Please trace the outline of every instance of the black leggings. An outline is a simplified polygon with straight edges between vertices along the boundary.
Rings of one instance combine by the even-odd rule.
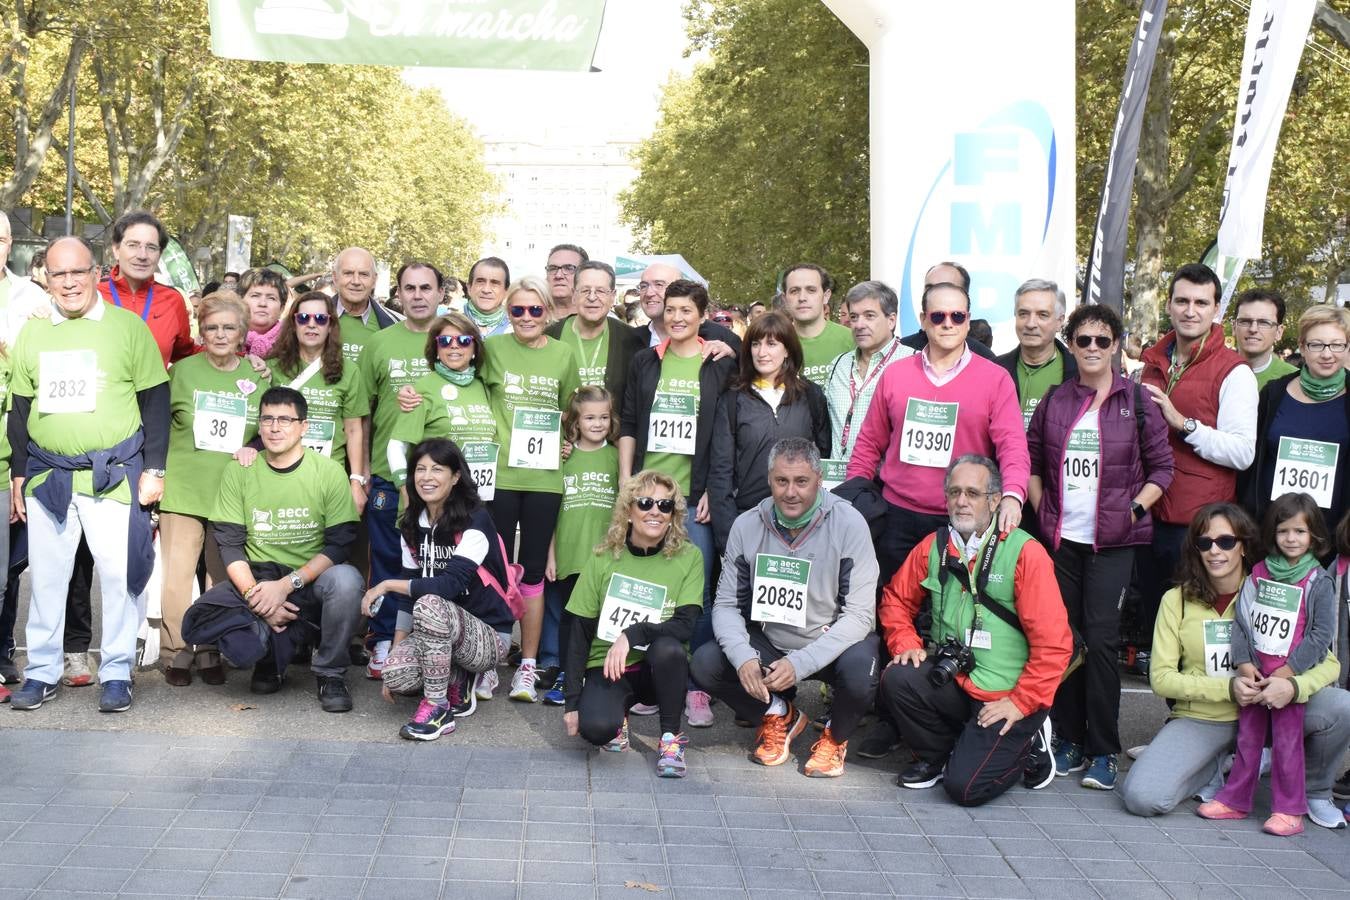
[[[554,533],[561,502],[561,494],[507,490],[498,488],[490,505],[495,527],[504,540],[512,561],[520,563],[524,567],[523,584],[536,585],[543,583],[549,545]],[[518,559],[513,541],[519,525],[520,539]]]
[[[688,676],[688,658],[684,645],[670,636],[661,636],[651,642],[643,659],[616,682],[609,681],[600,667],[587,669],[578,705],[580,735],[597,747],[613,740],[633,702],[654,703],[659,707],[660,726],[663,732],[680,733]]]

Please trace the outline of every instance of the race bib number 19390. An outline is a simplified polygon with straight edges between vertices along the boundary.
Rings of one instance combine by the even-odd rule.
[[[899,450],[900,461],[907,464],[945,469],[952,457],[958,412],[958,403],[927,401],[912,397],[907,401]]]

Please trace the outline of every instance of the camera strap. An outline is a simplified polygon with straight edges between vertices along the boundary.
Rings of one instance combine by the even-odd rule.
[[[987,610],[1007,625],[1023,633],[1020,621],[1014,613],[998,603],[987,601],[985,594],[994,558],[1000,537],[997,531],[991,536],[982,554],[974,585],[970,581],[970,573],[964,562],[952,556],[950,552],[950,527],[945,525],[938,529],[935,539],[941,542],[942,552],[939,562],[939,585],[944,588],[949,574],[957,578],[964,589],[971,594],[975,604]]]

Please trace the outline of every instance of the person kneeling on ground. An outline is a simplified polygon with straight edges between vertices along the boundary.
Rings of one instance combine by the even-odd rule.
[[[810,778],[842,776],[848,741],[876,697],[880,643],[874,632],[877,565],[867,521],[847,502],[822,489],[820,455],[813,441],[790,437],[775,444],[767,459],[771,496],[737,517],[731,528],[712,617],[716,641],[701,646],[693,657],[694,680],[732,708],[740,719],[762,722],[751,760],[770,767],[788,760],[791,740],[803,731],[807,718],[793,703],[798,682],[812,677],[834,686],[830,720],[803,769]]]
[[[249,466],[230,463],[225,470],[210,523],[229,578],[200,596],[184,617],[183,638],[187,644],[217,644],[224,657],[237,666],[255,664],[250,689],[255,695],[279,692],[286,668],[299,645],[307,641],[306,629],[319,631],[312,661],[322,708],[328,712],[350,712],[353,702],[344,678],[349,659],[347,647],[359,623],[363,579],[355,568],[345,563],[356,534],[357,515],[343,467],[300,444],[307,427],[307,401],[297,390],[272,386],[259,402],[259,432],[264,448],[262,459]],[[239,640],[241,635],[259,635],[256,641]]]
[[[948,467],[944,485],[950,523],[919,543],[883,592],[878,611],[891,662],[882,677],[881,697],[918,761],[898,776],[901,787],[928,788],[945,779],[946,793],[961,806],[977,806],[1001,795],[1025,769],[1029,788],[1042,788],[1054,778],[1053,759],[1049,751],[1049,708],[1072,653],[1072,637],[1051,561],[1043,548],[1018,528],[1000,537],[995,519],[1003,482],[994,461],[972,454],[959,457]],[[929,654],[913,623],[925,596],[931,599],[934,651]]]
[[[517,612],[510,607],[503,585],[508,583],[505,547],[480,499],[469,468],[457,444],[440,437],[420,442],[408,452],[409,491],[407,507],[400,521],[403,577],[384,580],[370,589],[362,600],[362,612],[370,616],[375,599],[383,597],[397,603],[394,642],[383,670],[383,695],[392,704],[394,693],[423,695],[413,717],[399,732],[404,739],[431,740],[455,730],[454,718],[471,716],[476,707],[476,682],[479,674],[491,670],[505,660]]]
[[[626,711],[636,702],[658,705],[661,730],[656,767],[659,777],[683,777],[686,771],[685,752],[687,740],[680,726],[688,677],[687,646],[702,611],[704,587],[702,552],[689,540],[685,527],[687,504],[675,480],[656,470],[643,470],[620,489],[607,535],[583,566],[565,610],[573,616],[564,663],[565,726],[567,733],[616,753],[630,746]]]

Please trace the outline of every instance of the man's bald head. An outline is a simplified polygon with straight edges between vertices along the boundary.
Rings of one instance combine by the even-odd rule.
[[[653,263],[643,271],[639,285],[640,298],[644,312],[650,320],[658,321],[663,317],[665,291],[668,285],[682,277],[682,273],[675,267],[664,263]]]
[[[960,285],[968,294],[970,289],[970,275],[964,267],[954,262],[944,261],[933,265],[925,274],[924,283],[925,287],[936,284],[947,283]]]
[[[337,255],[333,267],[333,278],[340,300],[350,313],[364,313],[366,305],[374,289],[376,274],[374,257],[368,250],[358,247],[349,247]]]
[[[67,236],[57,238],[49,243],[46,252],[48,291],[65,318],[77,318],[85,314],[98,300],[93,252],[87,243],[79,237]]]

